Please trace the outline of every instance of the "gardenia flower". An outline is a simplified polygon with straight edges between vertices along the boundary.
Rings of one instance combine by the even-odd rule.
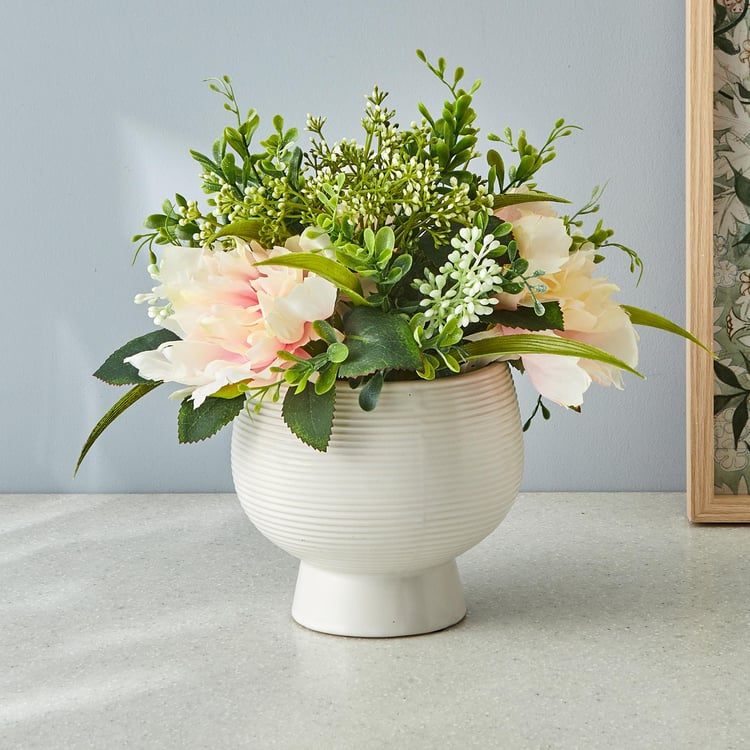
[[[152,277],[161,283],[150,294],[138,295],[136,302],[152,302],[149,312],[156,322],[179,336],[180,340],[166,342],[157,349],[126,358],[146,379],[180,383],[188,387],[175,393],[173,397],[191,396],[196,408],[207,398],[228,385],[250,381],[259,386],[277,382],[282,376],[271,368],[289,366],[276,355],[281,350],[305,357],[302,347],[317,336],[312,329],[312,321],[328,318],[333,312],[337,291],[330,282],[303,270],[278,266],[254,266],[257,262],[294,251],[310,250],[304,237],[292,237],[284,245],[267,250],[255,242],[247,243],[235,237],[234,248],[165,246],[160,266],[151,268]],[[168,303],[161,307],[154,305],[161,298]]]

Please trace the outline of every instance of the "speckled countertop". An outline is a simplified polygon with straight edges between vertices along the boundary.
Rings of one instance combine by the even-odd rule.
[[[750,748],[750,526],[692,526],[686,521],[682,494],[525,494],[494,534],[459,560],[470,613],[462,623],[444,632],[402,639],[366,640],[320,635],[297,626],[289,616],[296,564],[252,529],[233,495],[0,495],[0,747],[16,750],[75,748],[280,748],[294,750],[524,748],[692,748],[726,750]]]

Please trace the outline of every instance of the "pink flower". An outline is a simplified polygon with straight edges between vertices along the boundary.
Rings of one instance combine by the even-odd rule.
[[[270,369],[288,365],[276,355],[281,349],[305,357],[303,346],[316,337],[310,322],[331,316],[336,300],[336,288],[328,281],[302,270],[277,266],[255,267],[256,262],[293,251],[308,250],[303,237],[287,239],[286,246],[266,250],[258,244],[235,239],[235,247],[227,251],[217,247],[191,248],[166,245],[160,265],[152,270],[152,276],[161,283],[150,294],[137,296],[136,301],[168,300],[163,307],[152,306],[148,311],[156,322],[178,335],[181,340],[167,342],[155,350],[143,352],[127,358],[144,378],[180,383],[188,387],[172,395],[176,397],[192,396],[195,407],[227,385],[250,381],[259,386],[277,382],[281,374]]]

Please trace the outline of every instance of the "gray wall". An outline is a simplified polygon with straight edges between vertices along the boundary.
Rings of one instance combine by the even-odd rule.
[[[0,492],[229,491],[228,432],[197,446],[177,446],[175,405],[160,390],[143,400],[104,435],[74,482],[71,469],[88,430],[121,392],[89,377],[105,356],[127,339],[151,330],[144,308],[132,305],[133,294],[151,288],[144,263],[130,264],[133,248],[128,240],[146,216],[176,190],[199,197],[196,169],[187,155],[188,148],[207,149],[226,121],[219,101],[202,80],[230,73],[243,106],[256,106],[267,125],[276,111],[303,128],[306,112],[328,114],[328,136],[351,137],[358,131],[364,97],[376,82],[389,91],[404,123],[417,118],[416,99],[439,105],[443,92],[413,54],[417,47],[467,69],[467,77],[485,79],[475,101],[484,130],[525,127],[538,141],[560,115],[586,129],[562,145],[559,157],[542,174],[541,187],[582,203],[594,185],[609,180],[604,215],[618,231],[617,238],[642,252],[648,268],[638,289],[618,256],[607,266],[623,289],[622,300],[684,320],[683,100],[684,13],[682,0],[621,2],[494,0],[382,0],[366,3],[340,0],[197,3],[26,0],[4,5],[0,129],[3,268],[0,284],[5,313],[0,335],[4,363],[0,396]],[[624,392],[592,386],[581,415],[555,410],[551,423],[536,423],[527,435],[526,490],[681,490],[685,477],[684,348],[679,341],[644,331],[641,352],[645,383],[628,376]],[[527,414],[535,401],[529,387],[520,383],[521,410]]]

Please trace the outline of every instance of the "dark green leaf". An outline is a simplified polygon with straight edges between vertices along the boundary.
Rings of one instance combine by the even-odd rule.
[[[77,472],[83,460],[94,443],[107,427],[122,413],[142,397],[158,386],[162,384],[162,382],[149,381],[135,386],[130,390],[109,409],[96,425],[88,437],[82,449],[75,467],[74,476]]]
[[[531,331],[552,330],[564,330],[564,323],[562,311],[557,301],[544,302],[544,315],[537,315],[533,308],[519,306],[516,311],[504,310],[496,310],[482,319],[513,328],[518,328]]]
[[[243,408],[246,398],[243,394],[234,398],[228,399],[217,397],[208,397],[198,408],[193,408],[193,401],[187,398],[182,401],[178,416],[178,438],[180,443],[194,443],[210,437],[235,418]]]
[[[341,365],[339,373],[343,377],[357,377],[370,374],[377,370],[390,369],[418,370],[422,365],[420,352],[406,320],[400,315],[385,313],[375,307],[354,307],[344,320],[345,343],[349,348],[349,358]]]
[[[292,432],[302,441],[313,448],[320,451],[325,452],[328,446],[332,429],[335,404],[335,387],[322,394],[316,394],[313,388],[305,388],[301,393],[297,393],[291,388],[286,391],[282,409],[282,415],[285,422]]]
[[[130,341],[110,355],[102,365],[94,372],[94,376],[112,385],[141,384],[154,382],[140,376],[137,369],[131,364],[122,361],[127,357],[147,351],[157,349],[160,345],[169,341],[179,340],[179,336],[164,328],[158,328],[152,332],[136,338]]]
[[[384,380],[383,375],[381,371],[377,371],[373,375],[364,385],[359,394],[358,402],[360,407],[365,411],[371,411],[376,408],[382,388]]]

